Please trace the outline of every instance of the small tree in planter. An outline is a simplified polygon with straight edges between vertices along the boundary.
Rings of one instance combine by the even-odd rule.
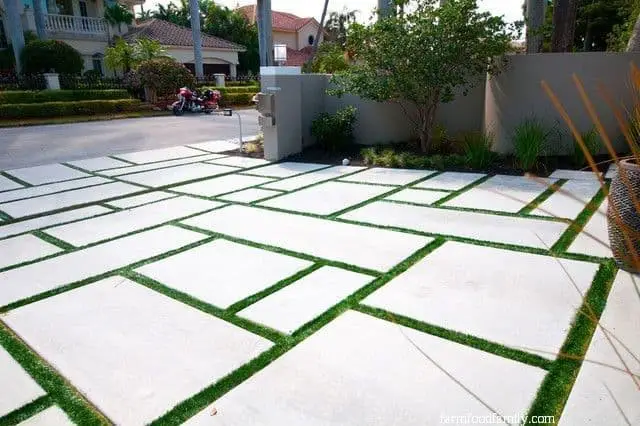
[[[478,11],[476,0],[449,0],[438,8],[438,0],[396,0],[398,12],[367,26],[355,24],[350,27],[347,48],[357,64],[334,76],[333,80],[337,87],[335,94],[352,93],[374,101],[390,101],[398,103],[412,122],[420,140],[420,146],[423,152],[430,151],[435,117],[439,103],[452,101],[456,92],[461,91],[465,94],[471,88],[484,82],[485,72],[494,73],[499,71],[500,61],[493,60],[509,51],[513,36],[508,25],[500,18]]]
[[[195,87],[196,81],[193,75],[183,64],[177,62],[171,58],[165,57],[143,61],[139,64],[135,72],[138,75],[140,84],[148,93],[148,101],[154,102],[157,96],[166,96],[176,92],[180,87]]]

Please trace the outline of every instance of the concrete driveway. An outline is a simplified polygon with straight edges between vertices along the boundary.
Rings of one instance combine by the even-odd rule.
[[[0,129],[0,170],[32,166],[121,153],[196,143],[211,140],[235,138],[239,136],[238,117],[207,116],[199,114],[180,117],[171,116],[58,125],[37,126],[20,128]],[[253,135],[258,134],[257,111],[249,109],[235,112],[242,117],[243,135]]]

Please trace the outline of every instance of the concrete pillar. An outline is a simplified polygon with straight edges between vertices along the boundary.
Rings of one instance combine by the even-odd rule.
[[[22,23],[20,13],[21,5],[18,0],[5,0],[4,2],[5,8],[7,28],[8,38],[11,42],[15,58],[15,67],[18,74],[22,69],[22,65],[20,61],[20,55],[25,43]]]
[[[44,73],[43,75],[45,79],[46,84],[46,88],[50,90],[60,90],[59,74],[57,73]]]
[[[226,75],[223,73],[216,73],[214,75],[216,83],[216,87],[225,87],[225,79]]]
[[[275,125],[267,124],[263,126],[264,142],[264,158],[271,161],[277,161],[302,151],[302,80],[300,67],[261,67],[260,71],[261,77],[261,92],[269,94],[273,94],[275,98],[273,114],[275,118]]]

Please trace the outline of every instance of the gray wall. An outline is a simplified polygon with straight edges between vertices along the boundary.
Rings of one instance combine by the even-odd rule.
[[[569,153],[572,148],[572,139],[566,125],[541,86],[543,80],[549,84],[581,132],[589,131],[593,126],[572,79],[574,73],[579,76],[596,108],[609,136],[617,141],[617,147],[623,151],[625,145],[613,114],[598,92],[598,84],[603,84],[617,103],[630,105],[631,97],[629,74],[631,62],[640,63],[640,54],[594,52],[592,53],[552,53],[510,56],[508,68],[503,73],[487,80],[484,120],[487,129],[493,131],[496,137],[495,151],[506,153],[513,152],[512,136],[516,126],[529,117],[536,117],[550,127],[554,126],[563,133],[562,140],[557,141],[550,147],[551,153]]]
[[[329,79],[328,76],[321,74],[302,74],[300,77],[302,81],[302,125],[301,129],[302,133],[302,144],[304,148],[315,143],[315,141],[311,134],[311,124],[318,114],[324,111],[327,98],[326,92]]]

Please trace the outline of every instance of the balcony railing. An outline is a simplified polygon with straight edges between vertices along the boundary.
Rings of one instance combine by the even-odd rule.
[[[100,18],[53,14],[45,14],[45,27],[48,33],[65,34],[83,36],[81,35],[94,36],[102,36],[106,37],[108,34],[108,25],[105,19]]]

